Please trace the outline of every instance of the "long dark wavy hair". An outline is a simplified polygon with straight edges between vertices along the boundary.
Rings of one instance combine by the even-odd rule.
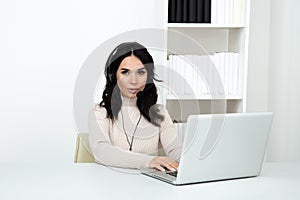
[[[164,120],[164,116],[159,113],[159,108],[156,104],[158,95],[157,94],[157,89],[153,81],[161,81],[154,77],[154,62],[152,57],[146,48],[142,45],[136,42],[127,42],[119,45],[111,52],[106,63],[105,70],[106,84],[103,92],[102,99],[99,105],[106,108],[107,113],[107,117],[113,120],[118,118],[117,117],[122,105],[121,94],[118,86],[117,81],[116,73],[123,59],[129,56],[133,55],[139,58],[144,65],[147,72],[147,82],[143,91],[137,94],[137,100],[136,104],[141,114],[150,122],[156,126],[160,126],[161,122]]]

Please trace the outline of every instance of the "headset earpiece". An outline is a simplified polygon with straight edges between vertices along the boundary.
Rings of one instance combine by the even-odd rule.
[[[109,72],[108,73],[108,77],[110,82],[114,81],[112,80],[113,78],[113,74]]]
[[[110,82],[114,81],[113,80],[113,73],[111,71],[111,65],[113,61],[113,58],[117,52],[119,48],[118,46],[110,55],[107,63],[106,70],[107,76]]]

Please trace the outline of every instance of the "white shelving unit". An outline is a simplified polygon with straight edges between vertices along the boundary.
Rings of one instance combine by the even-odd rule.
[[[214,28],[212,29],[219,28],[243,28],[246,26],[243,24],[217,24],[199,23],[169,23],[168,22],[167,27],[172,28]]]
[[[169,87],[173,86],[173,91],[169,90],[166,99],[166,105],[172,118],[178,121],[185,121],[188,115],[192,114],[223,113],[246,112],[246,100],[248,52],[249,18],[250,0],[243,0],[243,7],[242,24],[228,24],[194,23],[167,23],[168,0],[165,0],[165,4],[166,12],[165,17],[167,33],[165,45],[168,50],[166,58],[170,71],[165,73],[165,80],[169,80]],[[214,72],[218,71],[216,61],[212,59],[214,55],[221,52],[230,52],[239,54],[238,65],[237,81],[233,84],[237,89],[235,93],[228,93],[225,91],[215,92],[214,88],[205,92],[201,91],[204,88],[198,88],[193,77],[188,75],[192,73],[185,74],[182,68],[178,69],[178,61],[175,67],[170,58],[175,55],[184,59],[186,55],[209,55],[210,60],[209,63],[213,63]],[[186,91],[178,79],[170,76],[172,70],[177,71],[186,81],[190,83],[197,94],[185,94]],[[227,84],[233,72],[226,66],[222,66],[227,77],[228,77]],[[196,61],[186,60],[195,69],[200,68]],[[209,76],[198,69],[202,76]],[[205,77],[207,85],[209,81],[209,77]],[[212,83],[209,87],[214,87]],[[222,82],[224,86],[226,83]]]

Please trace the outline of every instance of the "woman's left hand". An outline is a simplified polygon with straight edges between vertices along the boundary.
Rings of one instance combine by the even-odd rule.
[[[150,161],[149,166],[151,168],[155,168],[161,171],[165,171],[165,169],[172,171],[177,171],[179,164],[178,162],[168,157],[162,156],[157,156]]]

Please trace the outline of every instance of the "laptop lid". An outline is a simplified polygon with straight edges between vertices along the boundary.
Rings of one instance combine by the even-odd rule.
[[[199,115],[191,115],[188,117],[183,146],[182,154],[178,170],[177,178],[175,184],[185,184],[199,182],[203,182],[255,176],[259,175],[261,170],[266,148],[272,120],[272,113],[235,113],[233,114],[221,114]]]

